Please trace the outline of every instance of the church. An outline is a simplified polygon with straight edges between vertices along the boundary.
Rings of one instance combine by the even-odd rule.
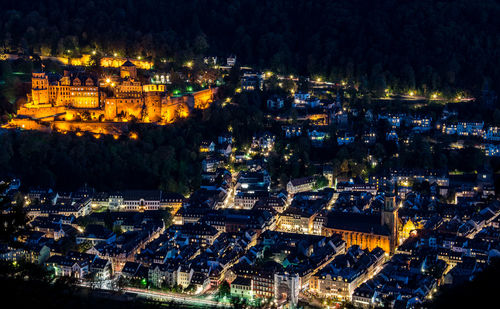
[[[327,220],[321,233],[325,236],[330,236],[334,234],[340,234],[346,243],[346,248],[357,244],[362,249],[374,250],[378,246],[388,253],[393,254],[398,244],[398,215],[395,196],[392,192],[385,195],[383,207],[379,215],[371,215],[355,213],[332,212],[328,215]]]

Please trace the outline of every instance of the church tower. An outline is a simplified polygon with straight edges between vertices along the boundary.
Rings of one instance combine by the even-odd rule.
[[[390,235],[390,254],[394,254],[396,248],[398,244],[398,214],[396,204],[396,198],[394,194],[387,192],[384,199],[384,205],[381,211],[381,225],[385,226],[389,229]]]

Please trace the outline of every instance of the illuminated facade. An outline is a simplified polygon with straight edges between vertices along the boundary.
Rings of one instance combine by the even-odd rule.
[[[62,77],[41,72],[32,74],[32,90],[27,96],[27,103],[18,110],[18,116],[11,121],[9,126],[40,130],[39,120],[51,123],[51,128],[57,130],[71,131],[75,124],[87,122],[90,132],[109,134],[106,123],[123,123],[134,120],[140,122],[153,122],[162,124],[171,123],[178,119],[188,117],[192,108],[205,109],[212,103],[216,89],[211,88],[182,96],[167,96],[165,84],[144,84],[137,78],[137,68],[135,62],[127,60],[120,65],[120,78],[107,78],[99,83],[98,78],[80,73],[70,74],[67,70]],[[82,126],[77,126],[80,131]],[[109,65],[115,66],[114,62]]]
[[[31,92],[28,96],[27,108],[38,108],[63,106],[75,108],[99,108],[99,90],[95,80],[91,77],[79,75],[71,76],[66,70],[64,76],[56,81],[49,82],[49,76],[45,73],[33,73],[32,78],[32,88]]]
[[[346,248],[356,244],[362,249],[372,250],[378,247],[382,248],[386,252],[394,253],[398,244],[399,236],[399,230],[398,225],[399,221],[395,198],[393,194],[388,194],[385,198],[384,205],[382,210],[380,216],[372,215],[366,215],[346,213],[337,213],[329,215],[327,224],[324,226],[322,231],[323,235],[328,236],[335,234],[341,234],[343,239],[346,243]]]

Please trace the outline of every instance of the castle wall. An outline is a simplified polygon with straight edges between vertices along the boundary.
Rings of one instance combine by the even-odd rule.
[[[4,127],[7,128],[19,128],[25,130],[33,130],[45,132],[51,132],[51,128],[48,126],[31,119],[23,118],[14,118]]]
[[[142,98],[119,98],[121,99],[116,99],[117,112],[118,116],[121,115],[128,119],[132,116],[138,119],[142,119],[143,103],[143,102]]]
[[[42,118],[50,116],[57,114],[65,113],[67,109],[63,106],[55,106],[57,107],[49,106],[44,106],[40,107],[32,106],[21,106],[17,112],[18,117],[19,116],[25,116],[35,118]]]
[[[188,98],[186,95],[181,97],[177,97],[173,98],[168,96],[162,103],[161,112],[162,117],[166,123],[170,123],[180,118],[184,118],[189,115]]]
[[[119,135],[123,133],[128,131],[128,123],[98,122],[77,122],[57,121],[52,122],[52,129],[56,131],[65,132],[76,131],[89,132],[97,134],[114,134]]]
[[[208,108],[213,101],[217,88],[211,88],[203,90],[191,94],[193,102],[193,107],[197,109],[204,109]]]

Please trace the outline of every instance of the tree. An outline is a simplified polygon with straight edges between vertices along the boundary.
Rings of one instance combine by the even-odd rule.
[[[223,281],[220,285],[218,291],[219,298],[228,297],[230,296],[230,286],[228,282],[227,281]]]
[[[316,190],[321,189],[327,186],[328,186],[328,180],[325,176],[321,175],[321,176],[317,178],[315,183],[314,185],[314,189]]]

